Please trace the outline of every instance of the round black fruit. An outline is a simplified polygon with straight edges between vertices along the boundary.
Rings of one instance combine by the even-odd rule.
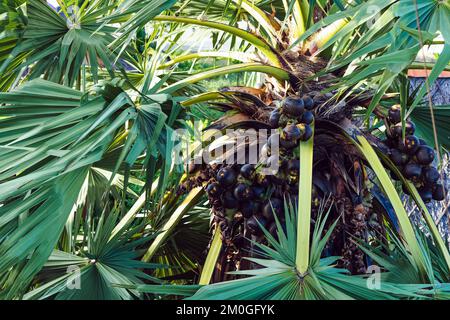
[[[230,167],[227,167],[220,169],[218,173],[216,178],[220,185],[224,186],[225,187],[229,187],[235,184],[237,179],[237,175],[235,171],[231,168]]]
[[[206,187],[206,190],[209,196],[214,197],[219,195],[221,191],[221,189],[218,183],[214,182],[210,184]]]
[[[399,150],[395,149],[391,149],[390,152],[389,156],[391,160],[394,164],[398,166],[402,165],[402,154]]]
[[[423,172],[422,172],[425,184],[434,184],[439,180],[440,176],[439,172],[436,168],[429,166],[431,167],[427,167],[423,168]]]
[[[266,189],[262,186],[258,185],[254,185],[251,187],[254,195],[254,198],[260,200],[264,199],[266,191]]]
[[[403,170],[403,173],[407,179],[414,181],[418,181],[420,178],[422,171],[422,169],[420,165],[414,163],[410,163],[406,165]]]
[[[428,165],[432,163],[434,161],[435,155],[434,149],[428,146],[420,146],[417,151],[415,155],[419,164],[424,165]]]
[[[290,116],[297,117],[301,116],[305,109],[304,103],[303,99],[298,98],[288,97],[283,102],[282,109],[283,107],[283,113],[285,113]]]
[[[398,123],[398,124],[392,127],[391,128],[391,132],[393,137],[401,137],[402,135],[402,127],[401,123]]]
[[[260,208],[260,204],[258,202],[252,201],[246,201],[248,202],[244,202],[241,207],[240,210],[243,216],[247,219],[256,214],[257,214]]]
[[[314,119],[314,115],[313,112],[309,111],[305,111],[301,118],[301,122],[305,124],[309,124],[313,123]]]
[[[262,213],[265,218],[270,221],[274,219],[273,217],[274,213],[279,218],[281,218],[283,214],[283,201],[277,198],[270,198],[272,199],[266,201],[263,208]]]
[[[414,135],[415,131],[415,127],[414,123],[410,121],[406,121],[405,124],[405,136]],[[402,135],[402,125],[403,124],[399,123],[392,127],[392,132],[395,137],[401,137]]]
[[[312,110],[314,107],[314,100],[309,96],[303,96],[303,100],[304,104],[306,110]]]
[[[420,196],[425,203],[426,203],[430,202],[433,198],[432,190],[430,188],[424,187],[418,190]]]
[[[281,147],[282,147],[289,150],[297,146],[297,140],[289,140],[282,138],[281,138],[279,142]]]
[[[298,127],[294,124],[290,124],[283,129],[283,138],[284,138],[289,141],[295,141],[299,139],[302,135],[302,133]]]
[[[409,161],[410,160],[408,155],[399,151],[398,149],[391,149],[389,154],[390,158],[395,165],[400,166],[407,164]]]
[[[400,105],[395,105],[391,107],[388,112],[388,119],[391,124],[396,124],[400,122],[401,120],[401,109]]]
[[[420,145],[420,143],[417,137],[415,136],[407,136],[406,135],[404,144],[405,146],[406,152],[410,154],[414,154],[418,149]]]
[[[263,233],[261,228],[260,227],[261,224],[264,228],[267,224],[267,222],[264,217],[259,217],[253,216],[247,220],[247,229],[250,234],[255,235],[260,235]]]
[[[234,197],[233,192],[229,191],[226,191],[221,197],[222,202],[223,206],[227,209],[236,209],[239,205],[239,201]]]
[[[312,137],[313,133],[312,128],[308,125],[304,125],[304,128],[303,133],[300,139],[302,141],[307,141]]]
[[[235,198],[240,201],[244,200],[248,200],[252,199],[254,195],[252,189],[246,185],[242,183],[239,183],[235,188],[233,193]]]
[[[242,166],[240,170],[240,173],[244,178],[249,179],[254,179],[255,169],[254,165],[250,164],[246,164]]]
[[[407,154],[403,153],[402,154],[402,165],[406,165],[410,160],[410,158]]]
[[[280,117],[281,115],[279,111],[280,110],[274,110],[270,113],[269,120],[269,125],[273,128],[278,128],[279,124]]]
[[[432,196],[433,196],[433,199],[437,201],[441,201],[445,199],[446,191],[445,187],[441,184],[439,183],[435,185]]]

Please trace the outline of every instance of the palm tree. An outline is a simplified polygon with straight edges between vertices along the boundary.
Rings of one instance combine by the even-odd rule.
[[[42,1],[4,1],[0,4],[7,14],[1,24],[0,79],[1,162],[0,177],[0,282],[3,298],[115,299],[158,298],[162,295],[190,296],[200,299],[360,299],[447,298],[450,260],[446,239],[442,238],[425,203],[446,189],[436,183],[435,168],[419,155],[431,157],[429,145],[436,147],[436,160],[448,145],[445,124],[449,116],[447,106],[430,106],[423,98],[432,83],[448,65],[450,4],[436,0],[380,1],[204,1],[59,1],[59,9],[53,9]],[[263,176],[264,158],[247,172],[241,165],[209,164],[188,168],[173,161],[175,128],[195,129],[191,119],[199,119],[206,128],[205,137],[214,129],[241,128],[274,128],[286,142],[283,168],[276,176]],[[407,72],[422,48],[434,42],[439,32],[444,39],[444,49],[435,63],[422,65],[431,70],[426,87],[410,93]],[[242,72],[264,74],[262,86],[253,89],[247,84],[205,92],[198,82]],[[213,50],[185,53],[180,44],[190,25],[200,27],[211,33]],[[181,68],[184,63],[205,58],[228,61],[193,75]],[[363,275],[372,260],[382,268],[382,286],[375,290],[369,289]],[[400,197],[405,191],[420,211],[419,223],[410,220]],[[87,288],[73,292],[65,284],[74,277],[65,270],[74,266]],[[204,205],[207,199],[213,215],[213,230],[206,261],[203,252],[208,242],[208,209]],[[259,187],[261,198],[248,201],[248,191],[254,195]],[[203,152],[212,151],[203,140]],[[228,205],[235,200],[244,201],[238,205]],[[225,189],[219,197],[216,188]],[[433,190],[426,182],[432,180]]]

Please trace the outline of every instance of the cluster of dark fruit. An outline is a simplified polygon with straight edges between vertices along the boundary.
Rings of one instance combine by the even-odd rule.
[[[223,232],[227,231],[235,221],[244,222],[245,234],[248,237],[252,235],[257,236],[263,235],[260,225],[275,234],[276,227],[274,215],[277,215],[278,219],[282,221],[284,214],[284,203],[279,196],[273,192],[270,187],[271,181],[269,177],[258,173],[255,165],[249,164],[244,165],[235,165],[223,166],[217,173],[216,177],[210,181],[206,188],[210,201],[214,204],[219,204],[225,217],[232,216],[232,219],[226,219],[221,221],[219,225]]]
[[[285,204],[284,199],[292,201],[296,201],[298,189],[298,183],[290,185],[288,181],[282,181],[278,176],[266,175],[260,173],[257,166],[250,164],[244,165],[231,165],[222,167],[218,172],[216,177],[210,181],[206,188],[210,201],[215,207],[220,209],[225,218],[220,220],[219,225],[226,238],[230,238],[234,239],[233,234],[243,234],[248,238],[252,236],[258,237],[264,235],[261,226],[267,230],[276,238],[276,229],[275,216],[283,224],[285,215],[284,206]],[[291,162],[279,170],[292,176],[298,177],[299,173],[298,159],[289,161]],[[313,203],[316,208],[320,203],[319,196],[315,188],[312,189]],[[243,225],[239,222],[243,222],[244,232],[236,232],[236,226]],[[296,187],[294,192],[292,186]],[[241,236],[237,238],[241,241]]]
[[[316,104],[314,100],[308,96],[303,97],[288,97],[281,102],[279,108],[275,109],[270,113],[269,122],[270,126],[278,131],[269,137],[266,144],[262,147],[260,160],[265,167],[269,168],[280,168],[277,170],[273,171],[270,178],[274,185],[281,185],[285,184],[286,188],[294,194],[298,191],[299,158],[296,149],[300,141],[307,141],[313,136],[311,125],[314,121],[314,109]]]
[[[424,202],[429,202],[432,200],[440,201],[444,200],[446,192],[445,188],[440,180],[440,172],[432,165],[435,158],[435,153],[434,149],[428,146],[424,140],[415,136],[415,126],[413,122],[409,121],[405,121],[405,139],[402,138],[403,134],[403,129],[401,121],[401,111],[399,105],[394,105],[389,109],[388,116],[389,127],[386,132],[387,138],[385,142],[390,149],[389,155],[391,160],[399,169],[406,178],[415,184],[418,189],[420,195]],[[404,188],[405,193],[408,193],[408,189]]]
[[[310,125],[313,123],[315,102],[311,97],[305,96],[303,97],[289,97],[282,101],[279,107],[270,113],[269,123],[275,129],[279,129],[278,133],[272,134],[261,150],[261,156],[257,165],[250,164],[238,165],[223,165],[217,172],[216,176],[209,180],[206,189],[216,215],[222,215],[219,224],[223,234],[228,238],[234,239],[234,234],[243,232],[236,232],[237,221],[243,222],[244,232],[245,237],[253,236],[258,237],[263,235],[260,225],[276,237],[276,230],[275,215],[282,224],[284,220],[284,200],[296,201],[298,194],[298,182],[300,166],[299,158],[295,148],[302,141],[306,141],[312,137],[312,129]],[[318,193],[314,187],[312,192],[313,202],[313,207],[318,207],[320,201]],[[278,169],[270,174],[261,169],[278,167]],[[275,142],[277,144],[279,153],[273,154]],[[273,161],[279,162],[275,167]]]
[[[301,98],[297,97],[288,97],[282,101],[281,106],[271,112],[269,119],[269,123],[272,128],[283,128],[281,136],[280,145],[285,148],[292,148],[296,146],[299,141],[308,141],[312,136],[312,130],[311,125],[314,121],[314,113],[315,101],[310,96],[305,96]]]

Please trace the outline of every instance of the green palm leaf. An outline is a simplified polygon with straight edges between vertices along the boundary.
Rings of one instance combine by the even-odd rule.
[[[0,135],[0,162],[2,166],[0,172],[0,200],[4,205],[0,210],[0,251],[4,257],[0,265],[0,274],[6,274],[17,269],[10,277],[20,277],[20,281],[9,280],[2,286],[6,295],[11,298],[21,292],[44,263],[54,247],[70,214],[74,208],[90,167],[106,154],[116,135],[122,131],[125,123],[132,118],[136,124],[130,131],[138,130],[121,151],[122,157],[117,157],[114,167],[118,167],[123,160],[131,166],[147,147],[155,146],[157,150],[164,150],[165,142],[159,134],[165,126],[157,125],[161,110],[158,104],[142,106],[139,112],[125,93],[121,93],[110,103],[100,96],[90,98],[75,90],[43,80],[37,79],[27,83],[13,92],[0,94],[0,120],[5,126]],[[109,177],[112,182],[114,171]]]
[[[80,11],[81,15],[73,14],[68,17],[66,12],[64,18],[44,2],[37,0],[27,1],[26,13],[28,19],[22,36],[17,40],[17,44],[0,66],[0,72],[5,73],[1,78],[8,77],[13,72],[17,72],[27,67],[31,68],[28,76],[33,79],[43,75],[48,79],[55,82],[60,82],[72,86],[76,81],[80,87],[80,77],[81,67],[88,61],[96,81],[99,65],[104,65],[111,75],[115,74],[113,64],[115,57],[108,47],[113,40],[114,27],[108,26],[103,27],[101,31],[96,30],[101,26],[96,20],[103,14],[102,8],[86,8],[92,10]]]
[[[335,70],[356,60],[359,62],[352,72],[340,79],[336,87],[349,89],[366,79],[372,79],[371,83],[376,84],[374,96],[368,108],[366,116],[368,117],[398,76],[409,68],[423,46],[432,42],[440,31],[444,37],[445,43],[444,48],[428,79],[430,85],[447,66],[449,58],[448,40],[449,5],[436,0],[415,1],[417,0],[399,1],[392,0],[380,1],[368,0],[349,8],[344,11],[329,16],[319,22],[303,35],[300,40],[304,40],[322,26],[346,17],[350,21],[331,38],[327,42],[321,49],[324,50],[335,44],[341,39],[345,39],[346,45],[340,44],[339,49],[334,52],[333,57],[334,62],[327,71]],[[412,105],[412,109],[421,101],[427,89],[424,85],[419,91]],[[366,23],[378,15],[381,15],[368,25]],[[375,6],[379,11],[369,10],[371,6]]]
[[[38,279],[44,277],[48,279],[47,283],[42,284],[25,295],[24,299],[41,299],[52,298],[66,300],[113,300],[124,299],[128,300],[142,296],[136,291],[118,287],[117,284],[132,285],[138,285],[143,284],[143,280],[154,282],[160,281],[142,271],[145,269],[152,269],[165,267],[163,265],[144,263],[138,260],[141,253],[137,248],[141,245],[154,239],[153,235],[146,235],[137,240],[131,239],[137,230],[136,228],[127,231],[123,229],[113,236],[111,233],[116,224],[119,210],[114,210],[107,214],[103,212],[93,234],[87,244],[86,249],[81,248],[81,254],[76,255],[58,252],[53,252],[48,261],[39,275]],[[74,288],[69,285],[76,285],[77,280],[80,287]],[[75,276],[80,277],[75,280]]]
[[[233,273],[247,277],[241,279],[208,285],[201,288],[189,299],[210,300],[281,300],[304,299],[308,300],[325,299],[341,300],[354,299],[397,299],[401,297],[419,297],[416,291],[423,286],[412,286],[408,291],[391,283],[383,282],[380,289],[374,290],[368,288],[366,278],[348,275],[346,270],[339,269],[334,266],[339,257],[329,257],[320,259],[322,251],[335,225],[334,223],[324,235],[326,216],[316,222],[311,244],[310,265],[307,274],[301,275],[296,271],[295,262],[296,250],[289,250],[288,243],[296,242],[296,228],[289,228],[289,222],[296,222],[294,205],[286,210],[286,224],[287,228],[286,233],[279,223],[277,232],[279,240],[275,240],[268,231],[264,230],[270,246],[255,243],[265,258],[247,258],[251,261],[261,266],[259,269],[238,271]]]
[[[430,126],[431,120],[431,115],[430,110],[428,106],[417,106],[411,113],[411,119],[416,123],[418,135],[424,138],[430,146],[435,146],[434,135],[432,126]],[[436,126],[436,130],[439,139],[438,143],[443,147],[448,150],[450,147],[450,129],[447,124],[450,119],[450,106],[446,105],[442,105],[438,106],[433,106],[433,111],[435,119]]]

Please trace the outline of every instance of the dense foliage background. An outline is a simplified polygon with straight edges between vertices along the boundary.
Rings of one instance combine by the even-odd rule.
[[[447,184],[450,106],[434,104],[428,95],[439,76],[450,68],[450,1],[435,0],[253,0],[58,0],[52,3],[40,0],[0,0],[0,298],[5,299],[216,299],[448,299],[450,292],[450,257],[448,241],[448,196],[441,202],[424,203],[423,193],[389,158],[392,148],[385,139],[390,133],[389,110],[393,105],[400,106],[399,137],[406,138],[408,121],[415,123],[415,134],[437,151],[433,165],[440,169],[440,180]],[[316,114],[315,137],[299,144],[300,172],[296,201],[287,200],[271,234],[263,227],[263,240],[253,240],[251,252],[240,250],[241,268],[228,255],[229,245],[221,233],[212,201],[205,192],[207,178],[195,184],[187,162],[174,162],[175,133],[177,129],[203,133],[201,141],[190,139],[191,150],[207,149],[210,130],[267,123],[268,116],[286,97],[302,94],[321,96]],[[328,158],[337,169],[314,212],[310,207],[319,154],[331,146],[342,149],[332,150],[342,158]],[[381,281],[375,289],[368,286],[367,275],[341,262],[347,258],[331,253],[330,244],[336,242],[336,233],[343,238],[351,262],[357,254],[364,268],[377,264]],[[352,221],[357,197],[364,212],[364,236],[355,236],[358,224]],[[428,70],[427,80],[415,90],[408,76],[410,70]],[[349,159],[362,170],[346,172]],[[339,200],[353,201],[350,212]],[[369,224],[374,213],[378,227]],[[429,48],[439,48],[430,58]],[[261,110],[249,112],[255,104]],[[322,134],[334,140],[320,140]]]

